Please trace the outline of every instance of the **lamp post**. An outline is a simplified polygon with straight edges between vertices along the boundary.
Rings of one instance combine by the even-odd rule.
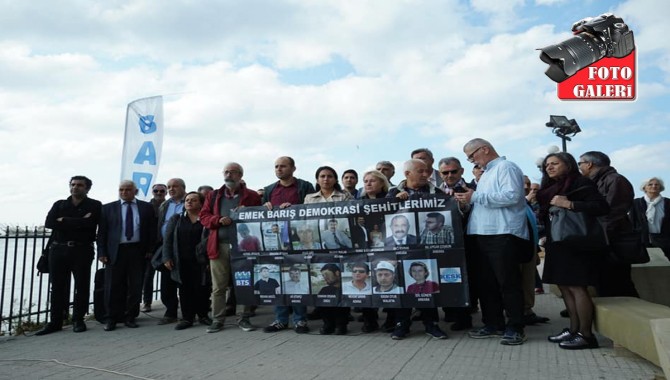
[[[568,120],[566,116],[550,115],[550,121],[544,125],[548,127],[552,128],[552,132],[557,136],[562,139],[562,151],[567,153],[567,141],[571,141],[571,137],[574,137],[577,133],[581,132],[581,130],[575,119]]]

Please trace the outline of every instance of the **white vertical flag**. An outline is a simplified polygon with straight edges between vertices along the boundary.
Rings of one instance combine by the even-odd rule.
[[[149,198],[151,189],[158,171],[161,155],[163,136],[163,101],[162,96],[155,96],[136,100],[128,104],[122,161],[121,180],[132,180],[137,186],[139,190],[137,197],[145,200]]]

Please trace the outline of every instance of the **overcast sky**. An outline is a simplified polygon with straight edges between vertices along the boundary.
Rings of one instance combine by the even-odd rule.
[[[127,103],[142,97],[164,94],[164,147],[157,180],[183,177],[189,191],[203,184],[220,187],[224,162],[237,161],[245,167],[245,181],[254,189],[274,182],[273,161],[280,154],[295,157],[299,177],[313,181],[316,167],[328,164],[340,173],[351,167],[362,173],[380,160],[390,160],[399,167],[394,182],[401,180],[401,166],[414,148],[429,147],[438,158],[454,155],[465,162],[461,146],[473,137],[488,138],[502,155],[517,163],[536,182],[540,176],[534,162],[560,141],[545,125],[551,113],[577,119],[583,131],[567,145],[572,154],[598,149],[610,155],[614,166],[638,188],[643,179],[656,175],[668,180],[670,141],[670,22],[670,2],[657,0],[599,1],[546,0],[396,1],[166,1],[0,1],[0,148],[3,183],[0,223],[41,225],[53,202],[68,195],[68,179],[80,173],[94,180],[90,196],[105,203],[116,200]],[[545,67],[536,49],[568,39],[573,21],[607,12],[621,16],[634,32],[639,66],[638,99],[634,102],[564,102],[557,100],[555,83],[544,75]],[[465,163],[468,180],[471,164]]]

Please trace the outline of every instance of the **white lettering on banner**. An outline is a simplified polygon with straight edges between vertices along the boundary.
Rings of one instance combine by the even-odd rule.
[[[588,66],[589,72],[588,80],[595,80],[597,75],[597,79],[604,80],[610,79],[619,81],[620,77],[625,80],[631,79],[632,75],[632,71],[630,67],[600,67]]]
[[[163,133],[163,103],[161,95],[137,100],[128,104],[126,118],[126,122],[122,161],[121,180],[131,179],[139,189],[138,198],[147,199],[151,195],[150,190],[156,176],[161,157]]]
[[[604,85],[583,85],[579,84],[574,86],[573,95],[577,98],[626,98],[632,96],[632,85],[614,85],[610,84]]]

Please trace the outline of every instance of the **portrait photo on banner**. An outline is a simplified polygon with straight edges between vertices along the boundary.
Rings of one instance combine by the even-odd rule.
[[[344,259],[342,275],[342,295],[372,295],[372,284],[370,263],[366,259],[366,255],[353,255],[350,257],[348,256]]]
[[[403,260],[406,289],[406,294],[420,294],[439,293],[439,274],[437,260],[433,259],[417,259],[415,260]]]
[[[344,250],[353,248],[348,220],[347,218],[328,218],[320,220],[320,234],[323,248],[331,250]]]
[[[261,235],[261,223],[255,222],[251,222],[249,223],[237,223],[236,227],[238,235],[237,237],[238,245],[237,243],[238,249],[242,252],[258,252],[263,250],[260,237]]]
[[[282,270],[282,281],[283,293],[290,295],[298,294],[300,295],[309,294],[310,274],[308,265],[304,264],[292,264],[282,264],[281,268]]]
[[[371,263],[373,272],[373,279],[372,283],[373,287],[373,294],[403,294],[402,269],[399,262],[393,254],[387,255],[381,255],[377,254]]]
[[[295,228],[297,236],[291,238],[298,240],[292,240],[291,242],[293,250],[318,250],[322,249],[321,239],[320,237],[318,220],[296,220],[291,222],[291,228]]]
[[[420,229],[419,244],[424,245],[453,245],[455,241],[455,234],[454,229],[452,226],[452,218],[451,211],[430,211],[428,212],[419,212],[418,217]]]
[[[310,265],[310,273],[313,279],[311,286],[311,293],[317,295],[337,295],[341,294],[341,267],[339,263],[333,262],[328,263],[314,263]]]
[[[273,264],[254,264],[254,294],[261,295],[272,295],[281,294],[280,276],[279,265]]]
[[[361,215],[349,218],[350,233],[349,234],[354,249],[380,248],[384,248],[384,235],[383,230],[385,225],[384,222],[384,218],[378,215],[370,215],[366,216]]]
[[[284,221],[270,221],[261,223],[264,251],[285,251],[289,249],[289,235],[288,222]]]
[[[394,214],[385,215],[386,231],[387,238],[384,241],[385,248],[392,249],[399,246],[404,247],[417,245],[418,241],[416,233],[415,213],[398,213]]]

